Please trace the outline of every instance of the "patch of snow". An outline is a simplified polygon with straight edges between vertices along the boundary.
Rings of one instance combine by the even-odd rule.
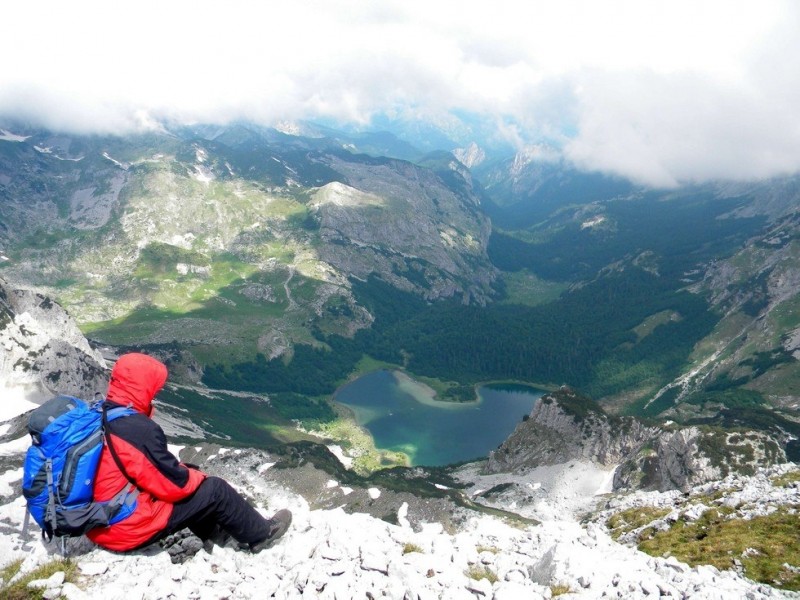
[[[27,435],[24,436],[3,444],[0,444],[0,457],[18,455],[26,453],[31,444],[31,438]]]
[[[438,489],[443,490],[445,490],[452,489],[447,486],[445,486],[441,484],[434,484],[434,486]]]
[[[107,152],[102,152],[102,156],[116,165],[126,171],[128,170],[130,166],[129,164],[118,161],[110,156]]]
[[[585,221],[581,225],[581,230],[597,226],[605,222],[606,218],[602,215],[599,215]]]
[[[192,250],[192,244],[196,238],[195,234],[188,232],[181,235],[176,234],[172,236],[169,243],[175,246],[188,250]]]
[[[258,467],[257,471],[259,474],[263,473],[275,465],[277,463],[271,462],[266,462],[268,463],[264,463]]]
[[[274,128],[278,131],[287,135],[297,136],[301,134],[301,129],[300,125],[295,122],[291,121],[282,121],[275,124]]]
[[[341,488],[342,494],[346,496],[352,493],[353,492],[353,488],[348,487],[344,486],[341,486]]]
[[[409,506],[407,502],[403,502],[398,510],[397,515],[397,519],[398,523],[401,527],[410,529],[411,525],[407,518]]]
[[[76,157],[64,157],[59,155],[55,153],[51,147],[47,147],[39,146],[34,145],[34,149],[40,153],[45,154],[52,157],[62,161],[66,161],[77,162],[83,160],[84,156]]]
[[[191,264],[183,263],[176,263],[176,269],[180,275],[186,275],[190,273],[202,276],[207,278],[210,274],[210,267],[204,266],[200,266]]]
[[[371,499],[375,500],[379,498],[381,494],[381,490],[377,488],[373,487],[372,487],[368,489],[368,493]]]
[[[0,421],[5,421],[11,419],[20,415],[39,406],[36,400],[42,400],[42,394],[37,390],[24,386],[8,386],[0,381]]]
[[[180,452],[186,447],[182,445],[168,444],[168,448],[169,452],[173,454],[176,458],[180,456]]]
[[[609,494],[613,492],[613,483],[615,474],[618,468],[618,465],[612,468],[608,471],[606,476],[594,494],[595,496]]]
[[[329,489],[334,488],[339,486],[339,483],[335,480],[328,480],[326,484],[326,487]]]
[[[193,177],[198,181],[206,185],[207,185],[215,179],[215,176],[211,170],[206,167],[202,165],[195,165],[194,167],[195,171]]]
[[[0,497],[5,496],[9,496],[14,492],[10,484],[20,481],[23,475],[20,468],[8,470],[1,474],[0,475]]]
[[[345,468],[349,469],[352,467],[354,460],[353,458],[346,455],[342,447],[338,445],[330,445],[326,447],[329,449],[329,450],[339,461]]]
[[[4,141],[17,142],[23,142],[32,136],[23,136],[12,133],[4,129],[0,129],[0,140]]]
[[[500,508],[511,507],[522,516],[539,520],[558,520],[579,515],[593,509],[598,500],[596,494],[608,487],[613,480],[613,470],[588,461],[571,461],[557,465],[550,465],[513,473],[481,474],[482,463],[472,463],[458,469],[455,474],[458,479],[469,484],[465,492],[476,501]],[[485,497],[480,494],[503,484],[515,484],[496,497]]]

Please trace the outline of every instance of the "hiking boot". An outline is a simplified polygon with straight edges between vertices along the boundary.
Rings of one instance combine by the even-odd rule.
[[[203,541],[203,548],[207,553],[211,554],[215,545],[223,548],[231,538],[229,533],[217,524],[216,524],[208,538]]]
[[[249,545],[250,552],[257,553],[264,549],[268,548],[274,544],[279,538],[283,536],[290,526],[292,519],[292,513],[286,509],[280,509],[273,517],[268,520],[268,531],[267,536],[263,541]]]

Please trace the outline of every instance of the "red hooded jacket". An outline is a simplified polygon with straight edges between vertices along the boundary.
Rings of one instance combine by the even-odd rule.
[[[132,353],[121,356],[113,368],[107,398],[109,403],[132,407],[139,413],[108,422],[107,434],[128,475],[133,479],[140,491],[135,511],[125,520],[107,527],[91,530],[86,535],[94,542],[110,550],[121,551],[131,550],[149,542],[164,529],[172,512],[173,504],[192,495],[206,476],[203,472],[184,466],[169,452],[164,432],[152,419],[152,401],[167,380],[167,367],[160,362],[144,354]],[[103,450],[95,482],[94,497],[96,501],[106,501],[112,498],[126,486],[133,486],[117,466],[107,446]]]

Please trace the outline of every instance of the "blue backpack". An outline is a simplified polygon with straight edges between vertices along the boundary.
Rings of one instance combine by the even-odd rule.
[[[23,479],[23,494],[27,501],[27,511],[42,529],[42,536],[50,540],[55,536],[62,538],[80,536],[90,529],[107,526],[122,520],[135,511],[138,489],[126,485],[123,490],[108,502],[94,502],[93,497],[94,481],[106,438],[104,431],[107,421],[134,414],[134,410],[124,407],[108,408],[103,400],[90,406],[81,400],[70,396],[59,395],[36,409],[30,415],[28,429],[32,437],[32,444],[25,455]],[[113,449],[109,446],[115,461],[125,475],[130,480]],[[26,514],[25,529],[29,522]]]

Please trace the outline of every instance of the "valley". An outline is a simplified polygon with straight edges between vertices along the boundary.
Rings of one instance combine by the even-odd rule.
[[[797,184],[792,178],[748,184],[709,184],[660,190],[573,169],[534,152],[509,158],[486,156],[470,170],[449,153],[415,151],[387,133],[379,140],[326,129],[310,138],[243,123],[225,127],[199,126],[130,137],[84,137],[15,129],[0,144],[0,275],[15,284],[37,289],[62,303],[94,344],[111,352],[136,349],[154,353],[169,363],[175,383],[218,394],[245,394],[270,400],[264,440],[289,439],[297,421],[311,428],[337,420],[330,401],[344,383],[379,367],[398,368],[418,381],[431,382],[440,400],[473,401],[475,386],[492,381],[515,381],[552,389],[566,383],[596,399],[611,413],[714,423],[723,411],[748,405],[751,422],[797,421],[798,258]],[[178,405],[195,404],[178,394]]]

